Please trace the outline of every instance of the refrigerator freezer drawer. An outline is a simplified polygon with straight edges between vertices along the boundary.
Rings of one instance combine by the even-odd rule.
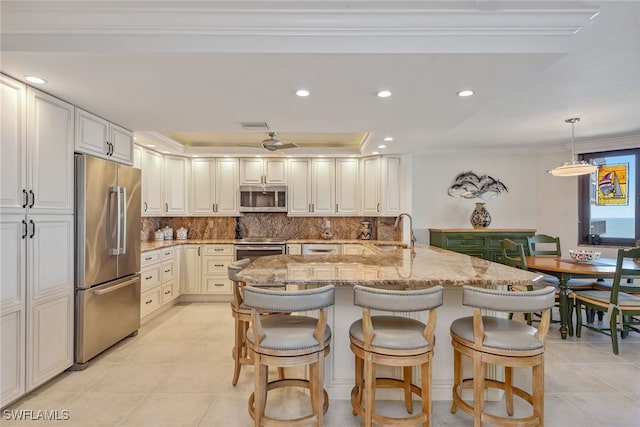
[[[140,325],[140,276],[137,274],[92,288],[83,290],[77,290],[76,299],[76,337],[75,360],[76,365],[86,363],[92,358],[139,329]]]

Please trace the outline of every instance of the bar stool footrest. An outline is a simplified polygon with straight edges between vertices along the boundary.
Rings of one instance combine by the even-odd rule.
[[[533,415],[521,418],[503,417],[484,412],[482,414],[482,421],[492,424],[504,426],[539,426],[539,420],[537,416]],[[461,395],[462,389],[469,389],[473,390],[473,384],[474,380],[472,378],[468,379],[464,379],[460,387],[456,385],[453,386],[453,401],[451,411],[454,414],[458,408],[462,410],[466,413],[472,416],[474,415],[474,405],[470,404],[462,399]],[[518,387],[512,386],[513,395],[517,396],[532,405],[533,403],[533,395]],[[502,381],[490,379],[484,379],[485,388],[496,388],[505,390],[506,384]]]
[[[372,423],[380,425],[393,425],[394,427],[411,426],[426,423],[429,417],[429,414],[420,413],[414,416],[406,417],[389,417],[374,412],[372,418]],[[395,388],[404,389],[405,385],[404,381],[396,378],[381,377],[376,379],[375,388]],[[359,415],[364,417],[365,413],[365,407],[363,407],[361,401],[358,400],[359,391],[357,385],[352,390],[351,395],[352,409],[353,415]],[[422,388],[414,384],[410,384],[411,392],[421,398],[422,392]]]
[[[317,419],[317,415],[313,413],[302,417],[290,419],[278,419],[265,416],[262,417],[263,425],[267,427],[271,425],[278,426],[286,425],[291,426],[297,426],[314,425]],[[267,382],[267,392],[278,388],[289,387],[301,387],[310,390],[310,381],[305,379],[287,378]],[[251,393],[248,403],[248,410],[252,419],[255,419],[255,398],[254,393]],[[329,398],[326,389],[323,389],[324,400],[323,409],[323,414],[326,414],[329,406]]]

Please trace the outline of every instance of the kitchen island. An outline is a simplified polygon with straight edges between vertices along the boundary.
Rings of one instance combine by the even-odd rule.
[[[417,245],[414,252],[409,249],[380,249],[370,255],[284,255],[261,257],[240,272],[239,278],[249,284],[260,286],[283,286],[295,288],[332,284],[336,286],[336,302],[328,317],[333,333],[333,341],[325,372],[325,387],[332,399],[349,399],[354,380],[353,369],[354,361],[349,346],[348,330],[351,323],[361,316],[360,308],[353,306],[353,285],[384,287],[390,289],[414,289],[440,285],[445,286],[444,305],[438,309],[435,353],[433,361],[433,400],[450,400],[453,381],[452,350],[450,345],[449,326],[454,319],[471,314],[472,310],[461,305],[462,285],[469,285],[483,287],[506,287],[510,285],[526,285],[542,280],[542,275],[512,268],[504,265],[430,246]],[[499,378],[502,373],[493,371],[491,375]],[[414,382],[419,383],[418,375],[414,374]],[[380,393],[380,398],[384,398],[386,393]],[[488,398],[499,398],[497,394]],[[397,396],[388,394],[390,399]]]

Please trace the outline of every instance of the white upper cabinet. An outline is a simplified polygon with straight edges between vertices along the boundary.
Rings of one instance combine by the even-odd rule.
[[[164,187],[164,215],[175,216],[186,215],[188,212],[188,173],[189,161],[187,158],[176,156],[165,156],[165,171],[164,176],[165,180]]]
[[[240,158],[240,185],[278,184],[282,185],[286,183],[286,159],[244,158]]]
[[[359,189],[358,184],[359,160],[354,158],[348,158],[346,159],[340,158],[335,160],[336,164],[336,202],[335,213],[339,215],[357,215],[359,212]]]
[[[27,140],[26,107],[26,85],[0,74],[0,139],[1,143],[0,170],[0,207],[3,213],[8,212],[23,213],[29,202],[27,178]]]
[[[74,206],[73,191],[73,135],[74,121],[73,106],[54,97],[0,75],[2,114],[1,138],[2,146],[0,181],[0,209],[5,213],[25,213],[27,209],[33,213],[51,213],[72,214]]]
[[[334,159],[289,159],[289,166],[288,192],[289,202],[288,214],[292,215],[333,215],[335,210],[335,163]]]
[[[222,158],[220,159],[192,159],[191,164],[192,171],[191,188],[191,214],[196,215],[236,215],[238,211],[238,159]]]
[[[164,160],[161,154],[147,149],[143,149],[142,156],[142,202],[141,207],[143,216],[159,216],[163,215],[164,209],[163,201],[164,181],[163,177],[164,169]]]
[[[78,152],[96,156],[102,158],[114,160],[129,165],[133,165],[133,134],[129,131],[82,109],[76,108],[76,133],[75,150]]]
[[[361,159],[361,173],[362,214],[366,216],[373,216],[380,215],[391,216],[398,215],[401,211],[401,188],[400,184],[401,170],[401,157],[386,156],[384,157],[372,157]]]

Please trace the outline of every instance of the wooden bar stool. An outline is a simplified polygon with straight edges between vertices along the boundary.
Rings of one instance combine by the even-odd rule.
[[[254,359],[255,373],[255,388],[249,399],[249,412],[253,419],[256,427],[264,425],[283,425],[294,426],[311,425],[322,426],[323,415],[328,408],[329,400],[323,384],[324,376],[324,359],[330,350],[331,330],[327,324],[326,308],[332,306],[335,300],[335,289],[333,285],[301,290],[268,289],[249,286],[244,286],[244,304],[251,309],[251,326],[246,335],[250,356]],[[268,391],[281,387],[301,387],[309,390],[312,412],[308,415],[292,419],[278,419],[265,416]],[[309,379],[280,379],[268,382],[267,373],[269,366],[284,367],[309,366]],[[297,313],[311,310],[319,310],[319,318],[301,315],[275,316],[261,316],[260,313],[267,312]]]
[[[242,365],[253,365],[253,360],[249,357],[246,342],[246,335],[251,319],[251,310],[243,304],[243,300],[242,289],[245,284],[237,278],[237,274],[251,262],[248,258],[231,263],[228,267],[228,277],[232,282],[233,298],[231,305],[232,316],[234,317],[234,346],[232,350],[232,354],[234,361],[234,371],[232,383],[235,387],[238,381]]]
[[[370,427],[374,423],[387,426],[431,425],[431,360],[433,355],[436,318],[436,308],[443,304],[443,289],[441,285],[426,289],[409,291],[376,289],[355,285],[354,290],[354,305],[362,307],[362,319],[356,321],[350,327],[350,347],[355,356],[355,385],[351,394],[352,413],[364,416],[365,426]],[[400,419],[375,413],[375,391],[377,387],[395,387],[404,389],[405,406],[408,413],[413,413],[412,393],[420,396],[422,402],[421,413]],[[425,324],[417,320],[399,316],[381,315],[371,316],[371,310],[406,313],[410,312],[429,311],[428,322]],[[376,364],[403,368],[403,379],[376,377]],[[421,366],[421,387],[411,383],[412,366]],[[365,405],[361,406],[364,393]]]
[[[474,427],[479,427],[485,422],[501,426],[544,426],[544,348],[550,320],[550,311],[555,301],[555,288],[551,286],[527,292],[515,292],[484,289],[464,286],[462,304],[473,308],[473,316],[457,319],[451,325],[450,329],[454,354],[454,377],[452,414],[459,408],[474,417]],[[508,418],[484,412],[484,392],[489,386],[504,390]],[[509,319],[481,315],[482,309],[511,313],[516,312],[522,313],[541,312],[541,319],[537,329],[523,323]],[[513,386],[513,367],[532,367],[532,394],[528,393],[520,388]],[[533,416],[512,419],[514,413],[513,400],[514,394],[533,406]],[[504,366],[504,381],[485,379],[485,367],[488,363]],[[462,363],[462,354],[473,359],[473,378],[463,380]],[[464,388],[473,388],[473,405],[464,401],[461,396]]]

